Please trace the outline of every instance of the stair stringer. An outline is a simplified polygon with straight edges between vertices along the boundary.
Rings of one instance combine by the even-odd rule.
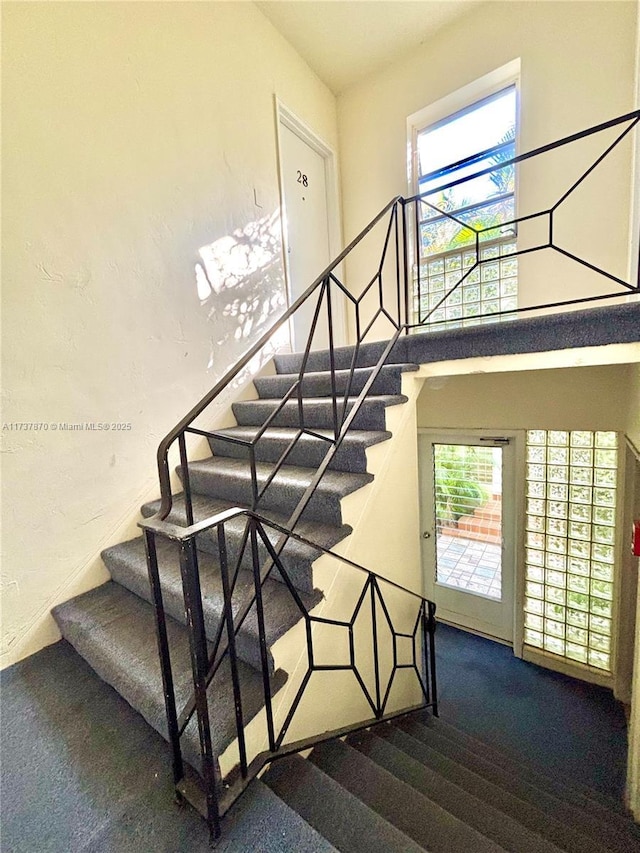
[[[373,482],[342,499],[341,506],[344,523],[352,526],[353,532],[334,547],[333,551],[421,595],[422,589],[421,568],[417,428],[417,399],[424,380],[412,373],[405,373],[402,379],[402,391],[408,402],[386,409],[386,428],[393,434],[390,439],[367,449],[367,469],[374,477]],[[372,718],[373,714],[352,672],[314,673],[285,738],[287,742],[313,736]],[[323,555],[313,563],[313,586],[323,592],[323,598],[312,612],[312,616],[349,621],[367,576],[329,555]],[[272,700],[277,733],[282,724],[308,669],[305,623],[303,618],[271,646],[275,667],[288,672],[288,682]],[[317,663],[348,663],[347,629],[316,625],[312,633]],[[415,678],[405,671],[402,677],[395,681],[386,711],[391,712],[420,703],[422,696]],[[245,728],[249,757],[268,749],[265,714],[262,710]],[[399,594],[393,600],[393,615],[399,623],[400,631],[417,617],[419,601]],[[370,629],[367,643],[363,638],[356,638],[356,661],[366,663],[370,658]],[[223,773],[238,761],[236,741],[219,759]],[[365,678],[368,687],[373,694],[373,683]],[[368,598],[364,610],[371,612]]]

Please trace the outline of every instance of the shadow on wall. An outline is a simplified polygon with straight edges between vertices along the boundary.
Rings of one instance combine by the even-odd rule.
[[[280,209],[276,208],[272,213],[249,223],[245,227],[200,248],[198,261],[195,266],[196,287],[200,305],[207,308],[207,319],[212,322],[216,333],[212,340],[208,368],[212,367],[224,351],[219,349],[229,343],[258,338],[287,307],[286,286],[283,270],[281,245]],[[262,356],[262,363],[276,351],[290,344],[289,326],[284,326]]]

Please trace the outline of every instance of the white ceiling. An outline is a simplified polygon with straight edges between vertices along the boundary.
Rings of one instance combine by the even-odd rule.
[[[463,14],[481,0],[257,0],[256,5],[336,95],[364,76],[397,59],[405,53],[417,47],[438,30]]]

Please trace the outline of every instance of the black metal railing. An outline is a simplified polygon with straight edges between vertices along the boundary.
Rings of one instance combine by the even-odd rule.
[[[143,522],[155,612],[169,738],[172,744],[174,775],[179,790],[194,801],[199,798],[186,773],[180,743],[189,721],[197,715],[201,756],[199,788],[206,799],[199,805],[216,834],[220,819],[232,801],[266,761],[313,744],[335,733],[318,731],[303,741],[285,741],[313,674],[323,668],[314,655],[314,635],[320,624],[343,628],[349,635],[349,660],[341,666],[328,665],[325,670],[350,670],[372,715],[338,729],[342,732],[387,718],[390,693],[398,668],[408,668],[416,677],[422,699],[419,705],[437,708],[434,647],[434,606],[422,597],[299,536],[297,526],[314,493],[369,396],[382,369],[402,335],[424,328],[440,307],[462,290],[471,275],[492,260],[481,253],[491,239],[499,241],[495,225],[486,230],[459,220],[472,234],[473,260],[422,310],[420,230],[428,202],[422,195],[406,199],[399,196],[391,200],[336,259],[159,444],[158,455],[161,500],[158,515]],[[301,308],[313,307],[310,330],[297,373],[289,389],[251,439],[240,439],[200,423],[220,396],[286,323],[296,319]],[[554,218],[559,207],[640,121],[639,110],[429,191],[443,190],[510,164],[516,165],[611,128],[622,128],[615,140],[546,210],[511,218],[499,227],[517,229],[523,222],[546,217],[547,239],[535,247],[516,248],[499,257],[508,259],[546,249],[557,253],[617,284],[617,291],[552,300],[542,305],[509,307],[509,316],[538,308],[552,308],[640,293],[640,281],[630,283],[554,243]],[[308,667],[294,699],[281,720],[275,713],[262,588],[276,568],[304,621]],[[252,491],[248,504],[211,517],[202,517],[194,503],[189,472],[190,442],[202,439],[231,442],[245,450]],[[283,565],[283,550],[294,539],[339,562],[345,572],[364,573],[363,587],[349,619],[313,617]],[[157,536],[178,542],[193,673],[193,692],[182,708],[177,709],[156,547]],[[247,754],[242,689],[238,674],[237,637],[250,612],[257,617],[268,749],[253,757]],[[224,660],[229,662],[233,681],[239,772],[237,781],[224,788],[212,746],[207,691]],[[309,436],[327,448],[312,478],[285,524],[268,521],[262,512],[265,496],[303,436]],[[222,574],[224,612],[213,637],[206,638],[197,546],[198,536],[216,534]],[[309,422],[305,400],[305,383],[316,368],[314,350],[326,349],[331,396],[331,428],[319,429]],[[261,443],[282,415],[293,408],[296,414],[293,436],[276,461],[261,469],[259,463]],[[368,604],[370,615],[371,678],[367,682],[355,658],[354,626]],[[336,348],[336,300],[341,299],[350,315],[356,343],[347,351]],[[419,602],[411,624],[399,627],[389,611],[389,590]],[[170,457],[177,446],[183,489],[181,499],[173,498],[170,476]],[[239,548],[230,558],[226,531],[229,522],[245,519]],[[252,592],[239,601],[236,586],[242,563],[250,565],[253,577]],[[355,286],[354,261],[374,263],[361,288]],[[392,675],[383,684],[379,668],[386,653],[393,660]],[[399,663],[398,647],[411,642],[413,651],[410,661]],[[355,383],[357,368],[365,363],[369,370],[363,385]],[[386,341],[369,350],[366,344],[382,338]],[[455,214],[439,211],[438,215],[455,219]],[[341,273],[344,264],[349,280]]]
[[[414,313],[410,324],[413,329],[427,326],[460,325],[504,317],[513,318],[516,314],[623,297],[640,290],[640,266],[635,282],[630,282],[581,256],[562,247],[556,225],[560,209],[584,182],[633,132],[640,121],[640,110],[632,112],[464,176],[447,180],[437,186],[431,186],[427,192],[402,200],[405,207],[413,207],[413,268]],[[433,204],[434,196],[508,168],[517,168],[521,165],[614,128],[621,128],[618,134],[559,195],[553,203],[539,210],[516,216],[503,215],[498,221],[484,226],[475,225],[469,221],[469,214],[474,214],[479,205],[475,203],[455,211],[439,209]],[[497,256],[503,262],[547,250],[553,251],[618,286],[614,291],[565,299],[560,298],[544,303],[493,308],[489,312],[440,318],[438,314],[455,299],[475,275],[480,283],[483,269],[489,264],[494,264]],[[473,261],[463,266],[450,284],[437,291],[424,292],[425,268],[438,255],[424,249],[421,234],[439,220],[449,221],[458,231],[458,237],[462,236],[461,244],[452,250],[453,254],[465,250],[473,253]],[[536,240],[535,244],[518,248],[517,243],[512,251],[496,256],[485,252],[489,242],[501,238],[507,231],[515,237],[521,225],[535,221],[544,222],[545,236]],[[475,155],[421,177],[421,182],[427,182],[472,165],[482,155]],[[479,204],[495,204],[510,198],[510,194],[487,199]],[[611,212],[604,206],[601,213],[605,217]],[[481,302],[479,298],[469,303]],[[506,208],[515,207],[511,202]]]
[[[345,734],[417,709],[431,707],[437,715],[437,698],[435,644],[435,605],[420,595],[249,510],[233,509],[205,521],[184,527],[153,519],[143,522],[162,665],[165,706],[176,790],[199,808],[208,821],[215,838],[220,832],[220,819],[267,762],[307,748],[323,740]],[[284,534],[326,556],[363,579],[353,593],[348,617],[340,619],[313,615],[275,549],[269,532]],[[274,687],[266,637],[263,586],[275,568],[304,623],[306,667],[291,701],[274,710]],[[244,695],[238,665],[237,636],[241,626],[233,617],[233,590],[246,555],[251,562],[253,577],[250,611],[256,616],[260,651],[267,749],[249,758],[245,733]],[[156,535],[178,543],[195,693],[182,710],[177,707],[156,548]],[[362,694],[367,714],[334,730],[287,742],[286,738],[296,714],[312,683],[312,675],[321,672],[350,672],[354,675],[353,687]],[[238,754],[238,769],[223,783],[213,748],[208,690],[226,654],[233,688]],[[216,532],[225,608],[219,626],[226,634],[225,653],[220,653],[221,635],[211,647],[206,633],[199,562],[196,541],[204,532]],[[343,630],[347,634],[346,653],[340,662],[323,662],[321,645],[313,633],[320,626]],[[193,715],[197,716],[200,758],[200,781],[195,785],[185,766],[181,740]],[[419,699],[413,706],[389,709],[393,686],[400,669],[411,672]],[[246,539],[235,559],[230,559],[227,544],[227,526],[236,518],[246,518]],[[263,550],[269,555],[269,570],[261,571]]]

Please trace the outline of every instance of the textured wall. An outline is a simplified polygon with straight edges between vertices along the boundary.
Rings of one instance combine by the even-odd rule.
[[[273,93],[332,145],[337,145],[335,99],[252,3],[5,3],[3,29],[4,423],[126,424],[123,431],[3,430],[3,665],[58,638],[48,610],[56,603],[104,579],[99,549],[133,532],[138,503],[155,492],[155,450],[159,440],[247,348],[284,304]],[[202,246],[209,264],[210,283],[196,266]]]

